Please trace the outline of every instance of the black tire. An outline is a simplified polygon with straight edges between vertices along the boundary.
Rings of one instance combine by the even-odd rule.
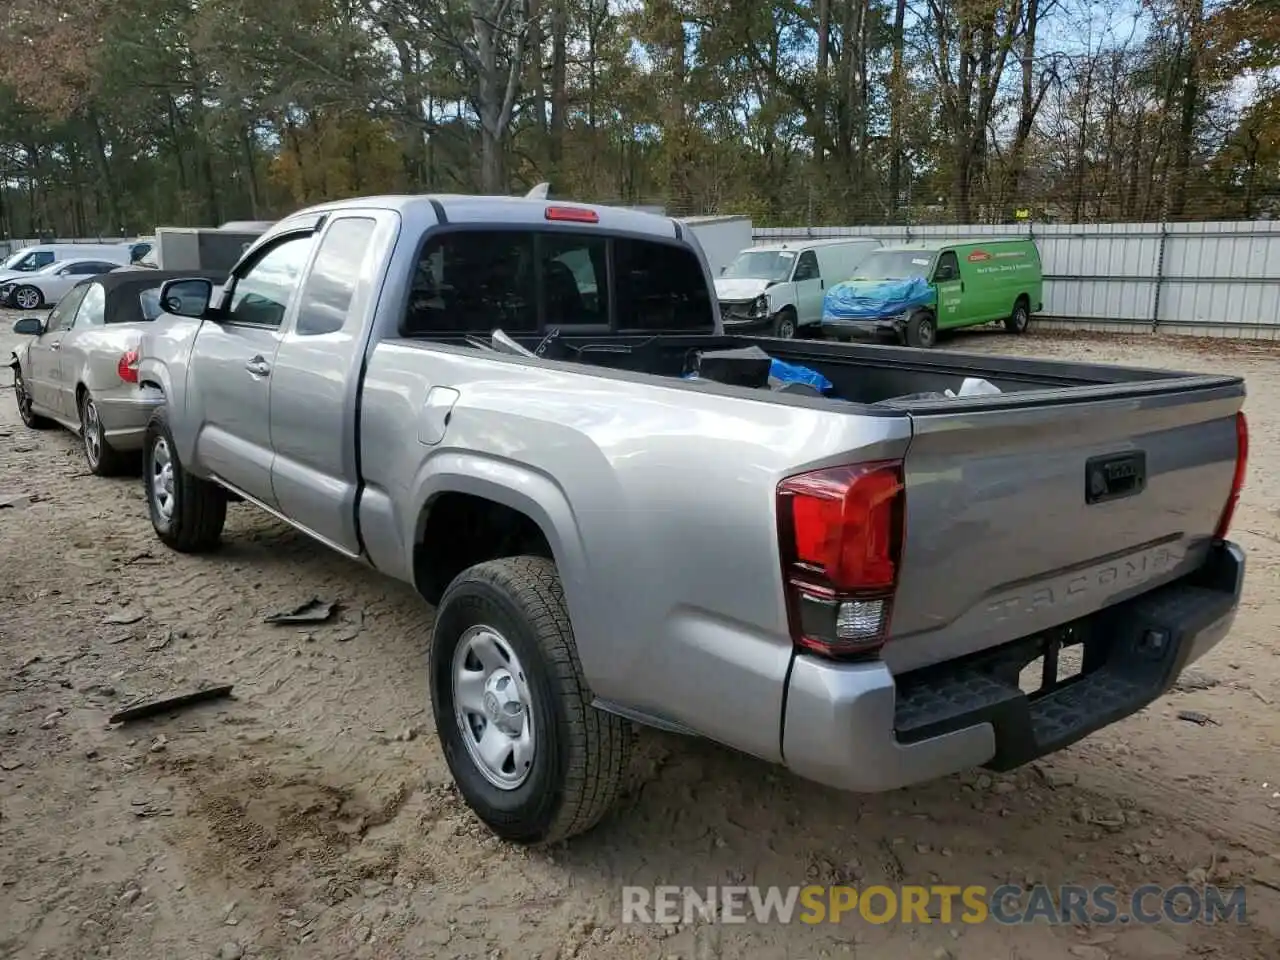
[[[24,284],[14,289],[11,295],[11,299],[15,307],[21,310],[36,310],[41,309],[45,306],[42,292],[36,287]],[[21,303],[24,298],[30,299],[28,303]]]
[[[215,484],[192,475],[180,465],[164,408],[160,408],[151,418],[145,434],[143,458],[143,481],[151,521],[159,539],[174,550],[185,553],[210,552],[218,547],[226,517],[227,498],[223,489]],[[169,507],[167,515],[158,503],[156,489],[162,472],[161,457],[170,465],[168,484]]]
[[[796,338],[798,330],[796,312],[790,307],[784,307],[775,318],[773,330],[773,335],[778,338],[791,339]]]
[[[95,401],[89,392],[85,391],[79,401],[82,445],[90,472],[98,476],[108,477],[120,474],[128,465],[128,458],[110,446],[105,437]]]
[[[25,381],[22,375],[20,365],[15,362],[11,366],[14,383],[15,400],[22,421],[29,429],[42,430],[51,428],[54,424],[48,419],[33,412],[31,406],[31,400],[25,389]]]
[[[1022,334],[1026,332],[1030,319],[1030,311],[1029,302],[1026,297],[1019,297],[1015,303],[1012,313],[1004,321],[1006,332],[1014,334]]]
[[[936,345],[937,335],[936,322],[934,316],[926,311],[919,311],[910,318],[906,327],[906,342],[908,346],[922,348],[931,348]]]
[[[566,839],[594,827],[616,801],[628,764],[633,732],[629,722],[591,706],[592,696],[585,683],[559,578],[553,562],[541,557],[519,556],[480,563],[460,573],[445,591],[437,611],[429,659],[431,698],[436,728],[448,764],[461,795],[478,817],[500,838],[523,844],[546,844]],[[468,631],[481,626],[491,629],[509,646],[529,693],[534,744],[523,782],[508,788],[494,785],[470,754],[454,692],[455,655]]]

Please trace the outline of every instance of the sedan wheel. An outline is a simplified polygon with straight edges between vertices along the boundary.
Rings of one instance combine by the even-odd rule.
[[[25,382],[20,368],[15,365],[13,371],[15,399],[21,419],[28,428],[35,429],[45,429],[51,425],[50,421],[34,412],[32,399],[26,390]]]
[[[27,284],[16,289],[13,294],[13,299],[18,308],[24,310],[37,310],[43,305],[43,297],[40,290]]]
[[[98,408],[92,395],[86,393],[81,402],[81,435],[87,462],[91,472],[100,476],[112,476],[119,472],[123,464],[123,457],[110,446],[105,437]]]

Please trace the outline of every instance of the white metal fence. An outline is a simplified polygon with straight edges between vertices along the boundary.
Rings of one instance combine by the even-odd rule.
[[[1031,236],[1041,252],[1045,279],[1045,309],[1036,324],[1109,332],[1162,332],[1250,339],[1280,340],[1280,221],[1192,223],[990,226],[755,228],[755,244],[792,240],[860,236],[874,237],[888,243],[914,240],[1001,236]]]

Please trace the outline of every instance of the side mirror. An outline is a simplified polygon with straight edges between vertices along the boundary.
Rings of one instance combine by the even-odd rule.
[[[41,335],[45,329],[45,321],[37,317],[25,317],[17,321],[13,327],[13,333],[21,335]]]
[[[205,314],[211,303],[214,286],[210,280],[198,278],[170,280],[161,287],[159,302],[164,311],[175,315],[193,318],[200,318]]]

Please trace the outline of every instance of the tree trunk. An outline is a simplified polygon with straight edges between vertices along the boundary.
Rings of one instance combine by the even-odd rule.
[[[1168,209],[1170,217],[1181,217],[1184,211],[1189,184],[1190,165],[1200,94],[1200,67],[1204,5],[1202,0],[1189,0],[1187,27],[1187,50],[1181,95],[1180,118],[1175,150],[1174,173],[1170,186]]]
[[[818,0],[817,57],[815,94],[813,142],[814,158],[817,169],[821,172],[825,159],[827,139],[826,130],[828,119],[831,6],[831,0]]]
[[[890,79],[890,145],[889,198],[892,214],[889,222],[898,223],[903,205],[902,187],[904,156],[903,140],[905,87],[904,74],[905,22],[906,0],[896,0],[892,34],[892,63]]]
[[[103,133],[100,120],[96,113],[90,110],[88,120],[92,136],[94,165],[98,176],[99,195],[104,205],[109,224],[105,232],[110,236],[124,229],[121,217],[119,201],[111,172],[105,137]]]
[[[247,125],[241,128],[241,145],[246,172],[246,179],[249,195],[251,214],[255,219],[260,216],[261,205],[251,129]]]
[[[550,145],[553,177],[559,181],[564,150],[564,140],[568,108],[567,81],[567,43],[568,17],[566,9],[566,0],[552,0],[552,55]]]
[[[1021,86],[1018,121],[1014,133],[1014,138],[1007,155],[1008,161],[1004,199],[1006,203],[1021,206],[1022,181],[1025,168],[1025,149],[1033,129],[1036,117],[1043,99],[1045,87],[1037,82],[1035,57],[1038,23],[1040,12],[1040,0],[1027,0],[1020,59],[1021,75]]]

